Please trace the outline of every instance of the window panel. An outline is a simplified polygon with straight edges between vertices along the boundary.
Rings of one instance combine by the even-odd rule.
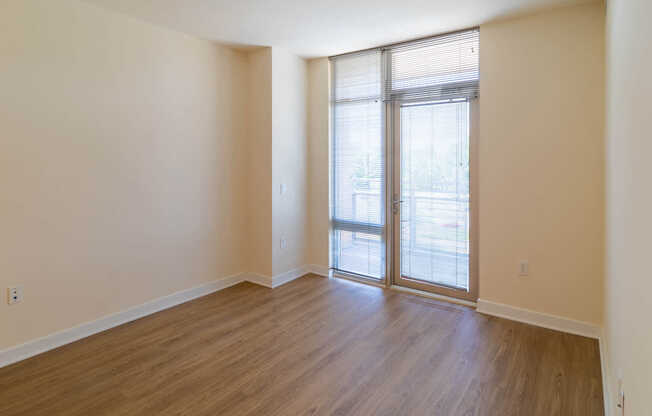
[[[469,214],[468,167],[468,100],[479,96],[479,32],[477,28],[331,58],[331,127],[332,131],[331,170],[331,188],[332,266],[336,269],[380,279],[384,278],[386,237],[386,161],[384,132],[390,127],[385,116],[386,101],[393,102],[390,107],[407,104],[405,112],[406,122],[401,121],[401,130],[407,127],[411,132],[400,132],[412,150],[401,148],[401,169],[408,169],[401,177],[401,199],[406,201],[401,208],[404,224],[400,224],[401,254],[401,268],[416,278],[431,281],[434,276],[442,276],[443,284],[468,289]],[[450,103],[419,109],[414,103],[444,102]],[[410,161],[402,158],[411,151]]]
[[[364,101],[360,102],[337,104],[334,112],[335,120],[336,142],[334,148],[334,219],[348,221],[379,225],[383,225],[384,163],[383,143],[381,137],[382,110],[380,101]]]
[[[369,234],[365,233],[339,230],[335,230],[333,240],[337,262],[337,269],[343,271],[360,275],[376,279],[381,279],[384,274],[385,264],[385,246],[380,235]]]
[[[469,289],[469,220],[469,104],[465,101],[454,103],[430,103],[401,106],[401,198],[404,202],[401,208],[400,246],[401,250],[401,274],[410,278],[462,289]]]
[[[431,38],[392,46],[386,48],[386,53],[389,58],[390,75],[386,80],[384,97],[389,100],[429,99],[434,100],[477,97],[479,89],[479,33],[478,29],[473,29]]]
[[[333,136],[332,161],[332,227],[333,267],[339,270],[379,279],[384,276],[385,252],[384,232],[385,216],[385,168],[383,104],[381,98],[381,55],[379,51],[342,57],[332,61],[333,86],[332,103]]]
[[[372,52],[361,53],[343,57],[334,60],[332,68],[334,77],[333,82],[334,86],[333,97],[334,101],[339,102],[354,100],[374,100],[380,98],[381,94],[381,54],[377,51]]]

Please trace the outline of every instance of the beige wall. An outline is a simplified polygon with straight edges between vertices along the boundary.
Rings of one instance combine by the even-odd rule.
[[[268,276],[272,276],[272,131],[272,53],[271,48],[262,48],[248,53],[248,73],[247,134],[247,151],[248,155],[247,168],[247,213],[248,231],[246,239],[246,256],[247,260],[244,271]]]
[[[280,48],[273,47],[272,52],[272,188],[272,274],[277,275],[305,265],[307,257],[308,234],[307,145],[307,66],[306,61]],[[280,243],[281,239],[285,239],[286,245],[283,249]],[[281,195],[281,185],[285,188]]]
[[[0,349],[104,316],[167,294],[239,272],[253,272],[272,277],[307,263],[328,266],[328,110],[329,80],[327,59],[305,61],[277,48],[263,48],[244,54],[70,0],[55,2],[19,0],[0,3],[0,89],[9,99],[0,101],[0,254],[0,288],[21,283],[25,288],[25,302],[14,306],[0,304]],[[599,6],[581,6],[481,26],[481,143],[480,298],[590,322],[602,322],[602,225],[603,9]],[[520,259],[530,259],[531,276],[525,280],[515,277]],[[287,239],[287,249],[280,249],[280,237]]]
[[[603,217],[604,18],[603,5],[596,4],[554,10],[526,17],[481,25],[480,155],[480,204],[479,234],[480,299],[487,300],[596,324],[602,323],[603,271]],[[519,261],[529,259],[530,277],[517,277]]]
[[[652,165],[649,160],[652,153],[652,136],[650,132],[650,97],[652,93],[652,29],[648,20],[652,13],[652,4],[647,0],[609,0],[608,5],[607,43],[608,47],[607,72],[607,160],[606,169],[607,233],[606,256],[607,260],[606,279],[606,340],[609,371],[608,377],[613,416],[617,415],[615,406],[618,389],[617,382],[619,375],[623,379],[626,402],[625,415],[648,415],[652,406],[652,328],[650,324],[650,295],[652,291],[652,280],[648,263],[650,246],[652,201],[650,186],[652,182]]]
[[[480,150],[479,154],[480,184],[480,298],[487,300],[596,324],[602,323],[603,269],[603,233],[604,11],[600,4],[554,10],[514,19],[493,22],[481,26],[481,45]],[[310,263],[321,264],[328,261],[328,71],[327,59],[309,61],[309,141],[311,240]],[[530,262],[530,277],[518,278],[519,261],[526,259]]]
[[[308,148],[309,186],[310,238],[309,244],[308,263],[324,267],[329,267],[329,147],[329,62],[327,58],[320,58],[308,61]]]
[[[247,176],[248,190],[247,206],[248,229],[245,272],[250,272],[269,277],[290,271],[306,264],[308,248],[308,223],[307,118],[307,66],[306,61],[282,49],[274,47],[264,47],[248,53],[248,111]],[[285,239],[286,247],[281,247],[281,239]],[[281,195],[281,185],[285,187]]]
[[[245,153],[239,142],[244,133],[244,100],[237,97],[246,86],[246,60],[242,54],[74,1],[0,1],[0,190],[0,288],[18,284],[24,285],[24,302],[12,306],[0,301],[0,349],[14,345],[178,291],[244,270],[243,252]]]

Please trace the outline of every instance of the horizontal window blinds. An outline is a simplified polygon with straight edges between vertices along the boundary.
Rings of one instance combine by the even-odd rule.
[[[386,235],[385,216],[386,193],[385,138],[386,119],[384,101],[433,101],[474,98],[479,94],[479,32],[477,28],[424,39],[331,57],[331,118],[332,138],[331,161],[331,240],[333,268],[382,280],[385,272]]]
[[[465,98],[474,98],[478,96],[479,88],[479,29],[453,33],[417,41],[409,42],[383,48],[387,56],[387,64],[388,68],[384,91],[384,98],[388,100],[397,100],[427,99],[438,100]]]
[[[384,242],[382,238],[385,220],[384,204],[385,186],[384,124],[382,98],[381,53],[378,49],[366,52],[344,56],[331,61],[332,77],[332,121],[333,125],[331,221],[332,229],[333,267],[340,270],[380,279],[384,273]]]
[[[340,57],[332,60],[332,66],[334,85],[334,89],[332,99],[336,102],[363,101],[374,100],[381,98],[381,54],[379,50],[371,51],[346,55]]]
[[[400,219],[400,262],[401,276],[420,281],[469,291],[470,219],[470,149],[469,144],[470,112],[468,100],[422,104],[405,104],[400,107],[400,199],[404,201],[401,206]]]

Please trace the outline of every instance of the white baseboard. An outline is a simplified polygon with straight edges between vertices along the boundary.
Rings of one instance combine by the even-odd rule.
[[[309,273],[307,266],[302,266],[284,273],[278,274],[272,277],[271,282],[272,280],[272,289],[294,280],[305,275]]]
[[[328,277],[329,273],[328,267],[316,265],[308,265],[271,277],[253,273],[243,273],[216,280],[196,287],[174,293],[99,319],[89,322],[4,350],[0,350],[0,368],[23,360],[103,331],[226,288],[245,281],[271,288],[277,287],[310,273]],[[608,355],[604,335],[596,325],[479,299],[476,306],[478,312],[552,329],[584,336],[599,339],[604,397],[605,415],[609,416],[610,408],[608,374]]]
[[[255,273],[248,272],[241,275],[243,280],[252,283],[266,287],[272,288],[272,277],[259,274]]]
[[[608,348],[606,340],[606,335],[603,329],[600,336],[599,342],[601,365],[601,370],[603,387],[604,405],[604,415],[609,416],[612,410],[611,407],[610,380],[610,369],[608,360],[609,360]]]
[[[597,339],[600,339],[600,327],[594,324],[548,314],[520,308],[508,305],[480,299],[477,300],[477,311],[481,313],[508,319],[546,328]]]
[[[34,356],[106,330],[197,298],[226,288],[245,281],[271,288],[277,287],[310,273],[324,275],[324,269],[320,266],[308,265],[271,277],[253,273],[242,273],[213,281],[199,286],[171,294],[90,322],[84,323],[23,344],[0,351],[0,368]],[[328,277],[328,267],[325,274]]]
[[[308,272],[314,274],[325,277],[329,277],[330,273],[330,268],[327,266],[318,265],[314,264],[310,264],[306,266],[305,266]]]
[[[94,321],[84,323],[23,344],[0,351],[0,368],[73,342],[86,337],[163,310],[232,286],[243,281],[242,274],[239,274],[220,279],[195,287],[174,293],[116,313],[102,317]]]
[[[268,276],[251,272],[242,274],[243,280],[270,288],[275,288],[292,281],[305,275],[311,273],[323,276],[328,277],[329,270],[328,267],[315,265],[304,265],[292,270],[273,276]]]
[[[530,324],[546,328],[583,336],[591,338],[598,339],[601,365],[601,370],[603,389],[604,412],[605,416],[611,415],[611,399],[609,381],[609,376],[608,349],[604,332],[598,325],[525,309],[481,299],[477,300],[477,312]]]

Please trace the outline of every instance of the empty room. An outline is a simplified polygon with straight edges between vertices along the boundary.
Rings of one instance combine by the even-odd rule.
[[[652,276],[645,261],[652,231],[652,165],[644,160],[652,151],[652,135],[646,132],[652,116],[652,2],[645,0],[368,0],[319,2],[310,0],[0,0],[0,416],[250,415],[587,416],[652,416]]]

